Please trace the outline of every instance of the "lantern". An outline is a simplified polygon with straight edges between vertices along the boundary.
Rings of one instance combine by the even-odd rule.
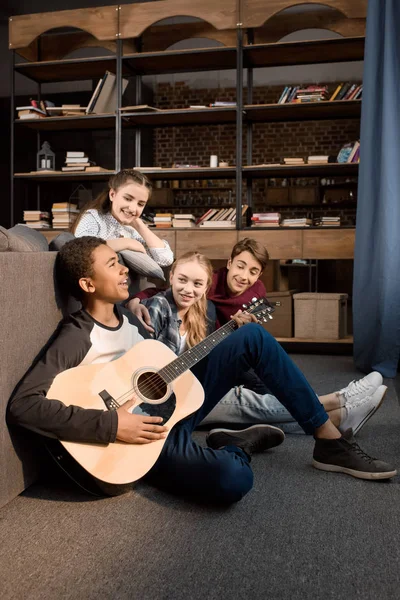
[[[55,155],[52,151],[48,142],[46,140],[42,145],[41,150],[37,154],[37,171],[55,171]]]

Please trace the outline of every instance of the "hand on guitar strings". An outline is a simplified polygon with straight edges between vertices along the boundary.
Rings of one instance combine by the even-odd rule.
[[[147,444],[157,440],[165,438],[167,434],[168,427],[159,425],[163,420],[162,417],[154,417],[132,414],[128,411],[135,404],[135,399],[132,398],[117,410],[118,419],[117,438],[118,440],[134,444]]]
[[[240,310],[232,316],[230,318],[235,321],[235,322],[239,328],[243,325],[253,322],[257,323],[258,321],[254,314],[251,314]]]

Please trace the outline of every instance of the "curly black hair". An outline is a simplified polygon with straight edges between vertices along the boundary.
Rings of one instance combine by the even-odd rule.
[[[74,239],[66,243],[61,249],[57,256],[57,264],[56,269],[58,282],[62,292],[67,296],[69,294],[73,295],[77,300],[82,300],[84,293],[79,284],[79,280],[83,277],[89,277],[93,275],[93,261],[92,254],[95,249],[101,245],[107,242],[101,238],[90,236],[83,236]]]

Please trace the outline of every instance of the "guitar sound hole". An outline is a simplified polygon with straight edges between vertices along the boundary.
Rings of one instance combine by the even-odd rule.
[[[147,372],[140,375],[137,381],[137,387],[141,395],[148,400],[151,401],[159,400],[165,396],[167,392],[167,385],[163,379],[156,373],[152,372]]]

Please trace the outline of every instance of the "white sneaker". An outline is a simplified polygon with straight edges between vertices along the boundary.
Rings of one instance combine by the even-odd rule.
[[[358,381],[353,380],[346,388],[339,390],[338,394],[340,394],[344,400],[344,405],[353,404],[365,399],[376,391],[378,387],[382,385],[383,381],[382,375],[378,372],[374,371]]]
[[[357,401],[346,404],[344,408],[345,416],[338,429],[343,433],[349,428],[352,428],[354,436],[359,431],[378,409],[381,405],[385,396],[388,386],[382,385],[370,395]]]

